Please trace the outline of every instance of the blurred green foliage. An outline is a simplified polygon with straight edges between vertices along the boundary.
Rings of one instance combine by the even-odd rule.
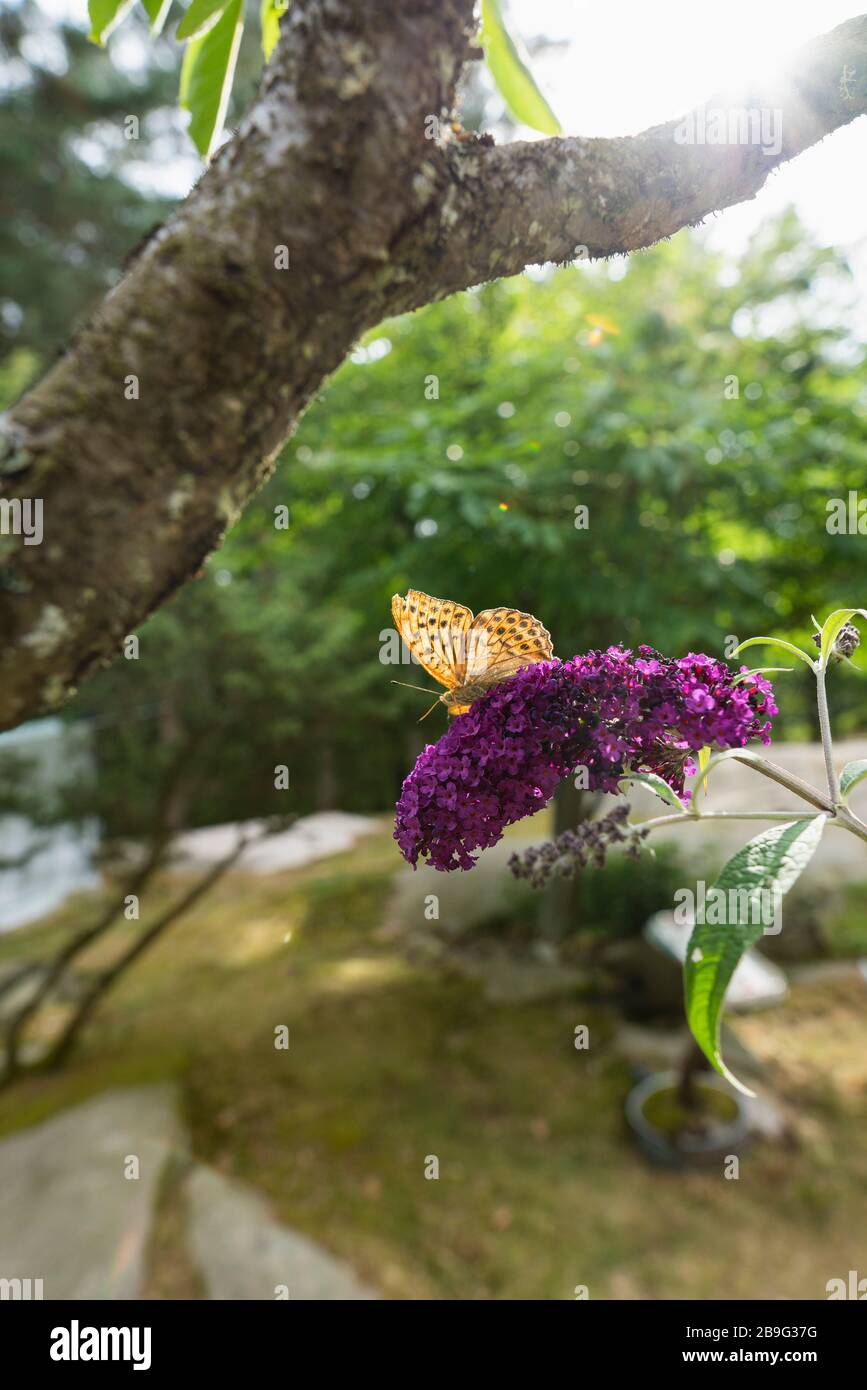
[[[81,4],[81,26],[59,22],[55,13],[29,0],[9,0],[0,13],[0,405],[14,399],[68,338],[105,291],[119,279],[124,260],[143,237],[169,213],[175,200],[158,192],[162,170],[190,151],[183,129],[187,119],[177,111],[178,49],[168,35],[157,38],[148,33],[147,15],[136,6],[106,52],[87,40],[85,0]],[[241,47],[231,112],[236,114],[249,100],[261,67],[257,36],[252,31]],[[110,61],[116,42],[127,45],[125,65]]]
[[[143,127],[149,114],[174,98],[174,79],[157,65],[148,66],[139,83],[118,70],[87,39],[84,31],[55,24],[36,5],[7,8],[0,16],[0,59],[5,77],[0,104],[0,279],[5,296],[0,307],[0,368],[5,397],[14,397],[47,357],[59,350],[97,297],[118,279],[123,259],[148,228],[160,220],[171,205],[168,199],[145,197],[120,175],[136,147],[124,137],[124,118],[135,114]]]

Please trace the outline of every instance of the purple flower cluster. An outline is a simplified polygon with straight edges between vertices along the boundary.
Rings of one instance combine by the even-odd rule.
[[[551,799],[559,781],[580,767],[586,769],[588,789],[615,793],[626,771],[655,771],[682,795],[685,776],[695,770],[689,755],[707,745],[741,747],[756,736],[768,744],[772,716],[777,712],[770,683],[756,675],[735,683],[735,675],[725,663],[696,653],[673,661],[644,646],[633,651],[616,646],[563,661],[557,659],[532,665],[495,687],[454,720],[438,742],[424,749],[402,788],[397,806],[395,837],[405,858],[415,866],[419,858],[440,870],[474,867],[473,851],[496,844],[506,826],[542,808]]]

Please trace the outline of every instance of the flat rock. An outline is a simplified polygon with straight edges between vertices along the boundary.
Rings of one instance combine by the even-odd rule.
[[[773,1141],[780,1141],[788,1137],[792,1129],[784,1109],[773,1097],[763,1093],[757,1093],[749,1103],[750,1122],[752,1131],[764,1138]]]
[[[834,959],[830,960],[812,961],[790,967],[790,975],[793,982],[805,986],[820,985],[840,981],[867,977],[867,960]]]
[[[536,959],[526,955],[513,955],[506,948],[498,950],[452,952],[446,964],[457,973],[480,983],[486,999],[492,1003],[530,1003],[572,995],[587,982],[586,972],[570,965]]]
[[[134,1299],[140,1296],[144,1258],[159,1177],[168,1154],[182,1145],[182,1132],[176,1113],[174,1088],[162,1085],[116,1091],[100,1096],[0,1142],[0,1278],[42,1279],[44,1299]],[[139,1178],[125,1177],[129,1155],[138,1158]]]
[[[186,1182],[188,1251],[203,1277],[210,1300],[273,1300],[279,1287],[286,1286],[290,1300],[366,1300],[378,1298],[377,1293],[363,1284],[349,1266],[312,1241],[275,1220],[264,1200],[245,1185],[197,1163]]]
[[[624,1023],[617,1027],[614,1037],[614,1044],[619,1054],[632,1065],[645,1069],[674,1070],[680,1065],[686,1050],[685,1031],[682,1024],[675,1029],[664,1029],[651,1028],[629,1023]]]
[[[378,933],[379,939],[396,940],[418,933],[435,934],[449,942],[475,932],[504,915],[513,916],[526,907],[535,907],[537,894],[526,881],[514,879],[507,865],[512,853],[545,840],[547,832],[527,821],[527,834],[516,834],[479,854],[476,866],[469,872],[442,873],[422,864],[414,871],[405,865],[394,877],[391,895],[384,914],[384,922]],[[431,920],[429,913],[432,899],[436,900],[436,917]]]
[[[381,829],[381,822],[374,818],[340,812],[323,812],[301,818],[285,831],[269,836],[245,850],[239,862],[239,867],[250,872],[266,874],[298,868],[322,858],[351,849],[361,837]],[[263,827],[263,822],[253,821],[212,826],[189,832],[179,837],[175,843],[179,868],[211,866],[227,857],[242,833],[254,832]]]

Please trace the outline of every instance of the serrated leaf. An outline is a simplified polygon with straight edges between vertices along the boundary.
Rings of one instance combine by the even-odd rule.
[[[516,118],[524,124],[547,135],[560,134],[560,124],[538,87],[529,68],[529,59],[522,44],[511,37],[502,19],[499,0],[482,0],[482,18],[481,41],[489,69],[498,89]]]
[[[221,135],[243,29],[243,0],[228,0],[225,9],[215,25],[188,44],[181,69],[180,104],[191,113],[189,132],[203,158],[209,158]]]
[[[161,33],[172,4],[172,0],[142,0],[143,6],[148,16],[151,33],[156,36]]]
[[[279,38],[279,23],[281,15],[285,13],[288,8],[288,0],[261,0],[260,14],[262,50],[267,63]]]
[[[783,639],[764,636],[758,636],[746,640],[742,643],[730,654],[733,658],[748,648],[758,645],[765,645],[774,646],[786,651],[791,655],[796,656],[812,669],[816,670],[814,660],[801,649]]]
[[[844,802],[855,786],[867,777],[867,759],[850,761],[843,769],[840,778],[840,790],[841,798]]]
[[[227,7],[227,0],[193,0],[177,27],[176,36],[177,40],[190,40],[200,37],[209,31],[218,21],[223,12]]]
[[[123,19],[132,6],[134,0],[88,0],[88,13],[91,23],[91,29],[88,36],[90,40],[102,46],[109,35]]]
[[[826,667],[836,639],[843,626],[856,614],[867,617],[867,611],[860,608],[834,610],[822,627],[821,650],[822,665]]]
[[[628,772],[620,781],[637,783],[647,786],[665,801],[681,812],[685,810],[684,804],[670,785],[658,774],[647,772]]]
[[[752,1094],[726,1067],[720,1052],[720,1029],[725,993],[743,953],[760,938],[764,929],[759,909],[762,891],[781,896],[787,892],[809,862],[820,841],[828,817],[822,815],[769,828],[753,839],[728,861],[714,886],[726,893],[724,917],[732,916],[737,920],[720,923],[696,923],[690,939],[685,962],[685,998],[687,1019],[694,1038],[716,1070],[741,1092]],[[732,891],[739,896],[733,900],[728,896]],[[760,919],[741,922],[740,917]]]

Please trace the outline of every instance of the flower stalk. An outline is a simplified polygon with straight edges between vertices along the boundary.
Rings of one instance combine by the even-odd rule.
[[[826,686],[826,661],[820,658],[816,667],[817,701],[820,731],[831,805],[836,807],[840,800],[840,788],[833,760],[832,740]]]

